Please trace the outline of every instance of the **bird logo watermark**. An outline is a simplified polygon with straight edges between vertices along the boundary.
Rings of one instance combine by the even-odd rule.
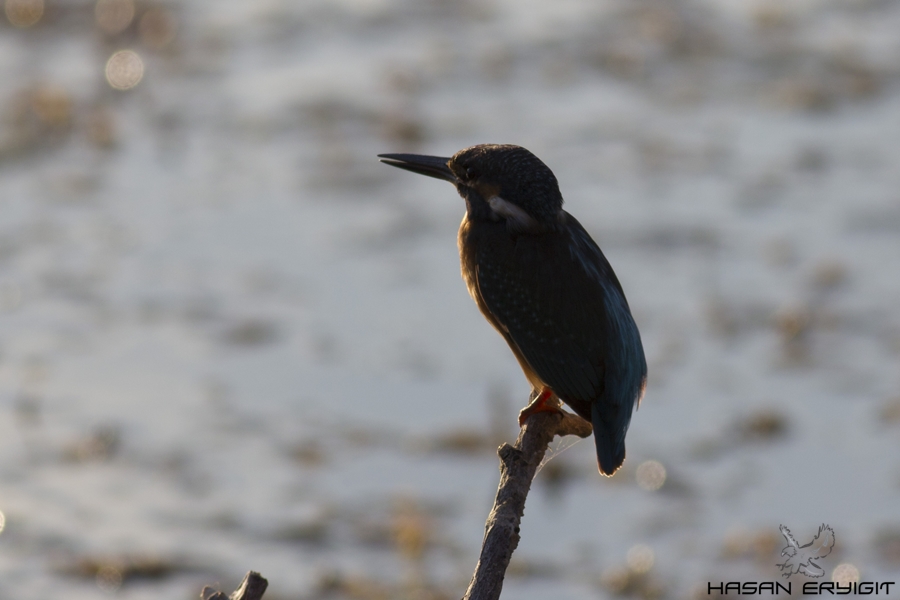
[[[818,578],[825,575],[825,570],[816,562],[826,557],[831,553],[835,543],[835,535],[833,529],[826,524],[822,524],[817,533],[809,543],[801,546],[793,536],[791,532],[786,526],[780,524],[779,528],[787,544],[782,550],[781,556],[786,557],[784,562],[775,564],[780,568],[782,577],[789,578],[795,574],[799,573],[812,578]]]
[[[775,581],[732,581],[706,582],[706,592],[708,596],[722,597],[730,595],[782,595],[791,596],[793,591],[791,576],[798,573],[813,580],[803,581],[799,591],[803,595],[882,595],[889,596],[891,587],[896,585],[897,581],[867,581],[861,580],[859,569],[851,563],[841,564],[832,570],[830,579],[822,579],[826,574],[821,561],[832,553],[836,541],[834,531],[828,524],[822,524],[810,542],[802,545],[796,540],[790,530],[784,524],[779,527],[787,545],[782,548],[781,553],[784,561],[776,564],[780,569],[783,580]]]

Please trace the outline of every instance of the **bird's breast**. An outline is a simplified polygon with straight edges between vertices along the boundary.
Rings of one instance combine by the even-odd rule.
[[[477,282],[479,257],[483,256],[485,251],[490,251],[490,245],[496,246],[510,243],[508,235],[505,231],[505,225],[499,222],[479,221],[470,220],[466,214],[462,220],[458,234],[458,246],[460,255],[461,273],[470,295],[476,303],[481,311],[491,321],[493,325],[497,326],[488,314],[488,310],[479,291]]]
[[[576,265],[562,249],[557,235],[551,232],[532,234],[518,232],[504,221],[470,219],[467,215],[461,225],[458,238],[462,275],[470,294],[487,320],[511,342],[507,335],[514,329],[542,343],[560,343],[561,337],[570,337],[564,322],[567,292],[573,279],[577,279]]]

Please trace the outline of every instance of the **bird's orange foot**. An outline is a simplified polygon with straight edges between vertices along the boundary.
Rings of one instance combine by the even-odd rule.
[[[564,413],[555,394],[548,388],[544,388],[534,401],[533,401],[519,413],[519,424],[521,428],[530,416],[538,412],[553,412]]]

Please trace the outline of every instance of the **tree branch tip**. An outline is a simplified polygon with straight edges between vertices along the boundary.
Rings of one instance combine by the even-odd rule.
[[[575,435],[581,438],[588,438],[593,432],[593,428],[591,423],[577,415],[564,411],[562,417],[557,426],[555,434],[561,437],[568,435]]]
[[[228,597],[222,592],[216,590],[210,586],[204,586],[201,592],[201,600],[228,600]]]
[[[593,432],[593,428],[590,422],[573,413],[560,409],[556,412],[545,411],[534,413],[526,421],[522,429],[537,428],[539,432],[546,431],[550,436],[550,440],[557,436],[575,435],[581,438],[588,438]]]
[[[222,592],[216,590],[210,586],[204,586],[201,592],[201,600],[261,600],[269,582],[257,572],[249,571],[245,576],[237,590],[229,596]]]

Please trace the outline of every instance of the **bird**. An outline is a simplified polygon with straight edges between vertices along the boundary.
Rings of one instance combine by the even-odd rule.
[[[781,574],[788,579],[792,574],[799,573],[815,578],[824,576],[826,571],[813,561],[826,557],[830,554],[835,544],[834,530],[828,525],[822,524],[811,542],[802,546],[797,542],[788,528],[781,524],[779,528],[788,545],[782,549],[781,556],[787,557],[784,563],[775,564],[781,569]]]
[[[640,403],[646,387],[647,365],[640,335],[620,283],[604,254],[582,225],[562,208],[563,200],[555,174],[537,156],[521,146],[506,144],[480,144],[460,150],[451,157],[410,154],[378,154],[384,164],[453,183],[467,206],[458,234],[462,278],[481,313],[506,341],[532,387],[532,402],[520,414],[520,427],[533,412],[560,410],[559,399],[592,425],[599,472],[611,477],[625,461],[625,438],[635,407]]]

